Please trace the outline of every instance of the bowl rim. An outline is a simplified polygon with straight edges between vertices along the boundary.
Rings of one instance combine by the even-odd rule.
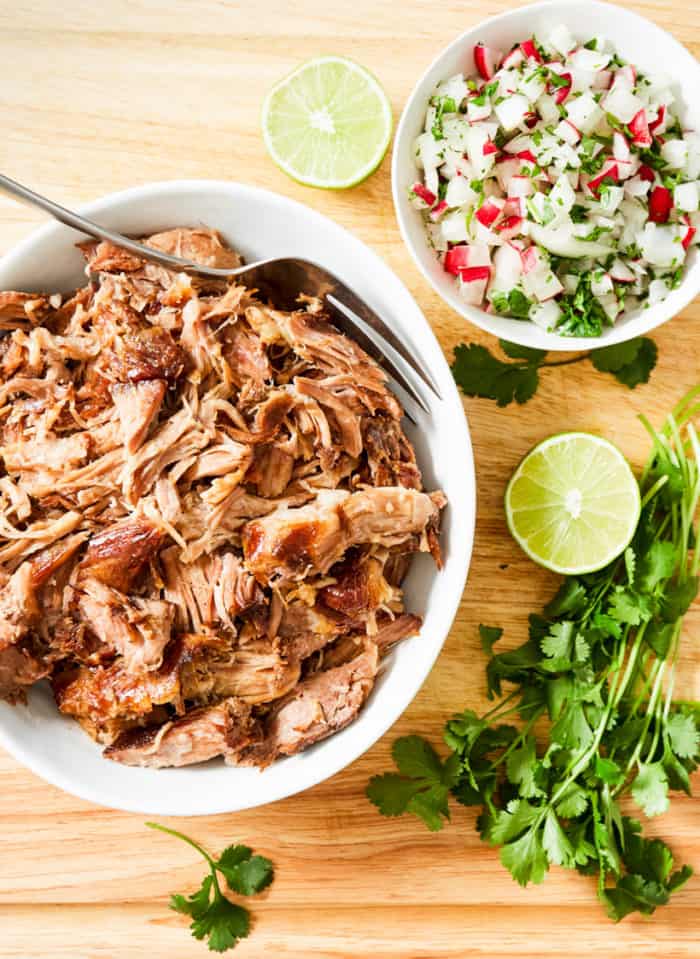
[[[504,23],[515,16],[527,12],[534,15],[567,8],[584,2],[591,15],[597,9],[601,16],[623,16],[639,22],[665,36],[675,49],[676,55],[696,71],[700,87],[700,63],[672,33],[635,11],[599,0],[540,0],[534,3],[508,10],[480,21],[462,33],[440,50],[420,76],[408,96],[396,128],[391,168],[392,194],[395,214],[403,241],[420,272],[441,299],[463,317],[485,332],[521,345],[556,352],[586,351],[622,343],[648,333],[671,319],[687,307],[700,292],[700,250],[694,254],[696,262],[695,278],[686,275],[680,287],[672,292],[673,308],[668,310],[668,299],[651,307],[635,319],[634,330],[627,332],[628,324],[613,325],[602,337],[566,337],[544,331],[531,322],[513,324],[507,332],[499,327],[502,321],[512,320],[462,302],[456,293],[442,288],[423,262],[410,235],[408,218],[412,212],[400,181],[399,168],[403,152],[409,149],[409,115],[428,77],[444,58],[474,40],[479,31]]]
[[[286,208],[290,215],[297,213],[334,229],[342,242],[363,250],[374,263],[378,272],[392,277],[398,289],[412,303],[424,326],[423,332],[432,343],[431,355],[423,358],[441,390],[442,398],[432,400],[460,410],[462,414],[450,428],[454,430],[462,449],[462,484],[467,525],[456,530],[450,525],[450,553],[454,555],[454,588],[447,603],[443,602],[445,629],[439,641],[432,640],[432,648],[422,670],[406,683],[402,695],[367,729],[353,748],[307,777],[299,785],[291,775],[282,787],[271,791],[269,798],[231,803],[211,795],[209,804],[185,811],[180,800],[152,801],[150,796],[142,793],[138,798],[113,800],[95,779],[87,788],[73,781],[70,770],[47,769],[41,756],[26,743],[7,729],[0,714],[0,745],[15,759],[41,778],[72,796],[105,807],[143,815],[182,816],[216,815],[260,807],[302,793],[336,775],[358,759],[382,738],[411,704],[430,674],[452,629],[462,598],[472,559],[477,508],[475,464],[467,416],[440,344],[422,310],[401,279],[373,249],[339,223],[303,203],[273,191],[240,182],[197,178],[149,182],[106,194],[77,208],[77,212],[88,217],[116,212],[140,199],[176,195],[185,190],[205,195],[219,191],[257,196]],[[11,268],[29,254],[37,242],[77,231],[50,220],[35,229],[0,258],[0,270]]]

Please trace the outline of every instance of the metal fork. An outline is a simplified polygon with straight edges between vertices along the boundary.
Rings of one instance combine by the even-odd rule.
[[[287,310],[297,307],[299,294],[316,297],[323,301],[334,324],[358,343],[427,414],[430,410],[420,391],[421,384],[425,384],[438,398],[442,398],[432,378],[391,329],[371,307],[328,270],[313,262],[293,257],[261,260],[234,268],[212,268],[153,249],[117,232],[105,228],[55,203],[0,173],[0,191],[43,210],[60,222],[98,240],[105,240],[131,252],[143,259],[176,271],[196,276],[225,279],[236,278],[244,279],[247,286],[258,290],[280,309]]]

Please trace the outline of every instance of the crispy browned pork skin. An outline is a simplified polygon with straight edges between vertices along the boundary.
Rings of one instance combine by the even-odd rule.
[[[354,720],[373,688],[380,660],[395,643],[420,631],[421,620],[405,611],[401,584],[415,552],[429,552],[440,567],[439,524],[444,495],[424,492],[414,452],[401,427],[402,411],[378,365],[327,321],[319,302],[301,298],[297,311],[281,312],[238,284],[174,274],[107,243],[82,244],[90,283],[70,296],[10,291],[0,294],[0,698],[19,702],[34,683],[48,677],[59,709],[76,720],[119,763],[156,767],[189,765],[222,756],[228,763],[264,766],[331,735]],[[236,266],[241,259],[212,230],[179,228],[145,238],[151,246],[213,266]]]

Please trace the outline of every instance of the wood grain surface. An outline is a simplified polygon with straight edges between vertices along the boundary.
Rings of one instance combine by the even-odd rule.
[[[508,537],[500,504],[506,479],[523,453],[548,432],[585,427],[610,437],[638,465],[646,457],[647,441],[635,414],[643,410],[655,423],[700,375],[700,307],[697,303],[655,334],[661,358],[649,384],[630,392],[585,364],[544,371],[539,395],[524,407],[499,410],[490,401],[465,401],[475,449],[478,484],[477,535],[469,580],[457,618],[439,661],[411,707],[384,739],[343,773],[302,795],[251,812],[191,820],[184,827],[214,850],[240,838],[270,856],[278,867],[275,885],[255,903],[254,933],[234,954],[243,957],[488,957],[696,957],[700,955],[700,876],[651,921],[628,919],[616,927],[605,920],[588,880],[554,868],[543,887],[520,890],[503,871],[494,852],[478,841],[472,813],[459,809],[449,830],[431,836],[418,821],[381,819],[362,794],[368,776],[387,767],[394,736],[414,732],[436,737],[452,710],[484,704],[484,661],[475,632],[479,621],[503,624],[513,645],[522,638],[527,615],[552,589],[553,579],[532,565]],[[384,84],[397,117],[418,75],[449,40],[479,20],[517,5],[513,0],[402,0],[270,0],[250,3],[227,0],[0,0],[0,170],[71,206],[146,181],[185,177],[241,180],[291,196],[338,220],[382,255],[415,295],[448,355],[462,338],[495,345],[446,308],[418,274],[401,242],[390,199],[389,157],[370,181],[344,194],[317,191],[294,184],[275,168],[264,151],[258,123],[262,98],[268,87],[306,57],[329,52],[351,56],[371,68]],[[0,956],[15,959],[76,959],[205,956],[206,947],[191,940],[184,921],[166,908],[169,892],[193,889],[202,867],[190,849],[144,828],[142,817],[97,808],[63,794],[0,752]],[[700,870],[700,802],[680,796],[651,830],[668,838],[679,857]],[[695,0],[639,0],[624,4],[646,14],[700,55],[700,4]],[[0,254],[29,233],[41,219],[38,214],[0,198]],[[688,614],[679,692],[699,697],[700,655],[693,648],[700,633],[700,608]]]

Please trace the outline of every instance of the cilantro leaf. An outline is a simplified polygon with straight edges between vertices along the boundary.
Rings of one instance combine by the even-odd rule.
[[[505,810],[497,810],[494,818],[489,825],[487,832],[487,838],[494,844],[504,844],[518,837],[535,822],[540,813],[539,809],[524,799],[510,800]]]
[[[548,869],[548,861],[542,842],[541,831],[533,826],[518,839],[502,845],[500,858],[503,865],[510,871],[512,876],[521,886],[525,886],[529,883],[537,884],[542,882]]]
[[[366,789],[366,794],[371,803],[376,806],[384,816],[397,816],[406,812],[410,801],[420,790],[421,784],[405,778],[396,773],[385,773],[371,778]]]
[[[700,737],[693,716],[689,714],[676,713],[668,719],[666,730],[672,750],[679,758],[696,759],[700,745]]]
[[[252,851],[248,846],[234,845],[226,848],[222,853],[217,862],[217,868],[224,876],[230,889],[244,896],[249,896],[259,892],[270,884],[274,878],[272,862],[265,857],[258,855],[252,855]]]
[[[554,812],[550,809],[545,816],[542,839],[543,847],[550,863],[571,868],[574,861],[574,851],[572,845],[561,826]]]
[[[453,753],[443,762],[434,749],[425,739],[417,736],[408,736],[397,739],[392,750],[392,755],[400,774],[388,773],[371,778],[366,789],[366,795],[383,815],[393,816],[410,812],[420,817],[432,832],[442,829],[445,821],[451,819],[447,800],[450,789],[457,784],[459,765],[457,756]]]
[[[536,366],[517,363],[506,363],[497,359],[486,347],[476,344],[460,344],[455,348],[452,372],[459,387],[465,395],[495,400],[501,408],[514,401],[520,404],[527,402],[535,393],[539,380]]]
[[[170,900],[170,908],[191,918],[190,931],[197,940],[207,939],[210,951],[223,952],[233,948],[242,939],[248,936],[250,931],[250,916],[246,909],[230,900],[222,893],[216,874],[217,870],[223,874],[230,888],[244,895],[250,895],[265,888],[273,879],[272,863],[264,857],[252,854],[252,850],[246,845],[231,845],[224,850],[218,860],[210,856],[198,843],[179,832],[155,823],[145,823],[148,827],[171,835],[186,842],[200,853],[209,866],[209,873],[203,879],[199,890],[189,896],[174,894]]]
[[[668,779],[665,771],[660,761],[647,764],[640,764],[639,771],[632,787],[632,795],[635,801],[648,817],[652,817],[667,811],[669,803],[668,792]]]
[[[490,627],[480,624],[479,627],[479,632],[482,648],[488,656],[492,655],[494,645],[503,636],[503,629],[498,627]]]
[[[525,346],[501,339],[499,339],[499,344],[504,353],[511,358],[516,359],[524,359],[534,363],[538,362],[546,357],[547,352],[543,350]]]

